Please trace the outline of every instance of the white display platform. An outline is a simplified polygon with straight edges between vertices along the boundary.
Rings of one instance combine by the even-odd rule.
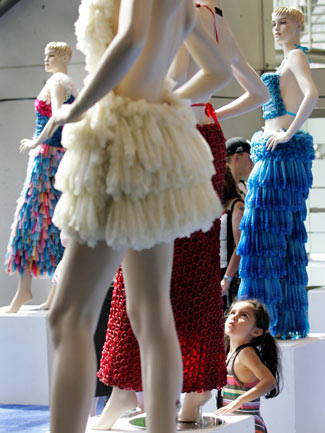
[[[201,432],[204,433],[255,433],[254,417],[250,416],[226,416],[222,417],[219,417],[225,420],[225,424],[219,426],[208,428],[203,429],[187,430],[182,430],[182,432],[187,433]],[[131,418],[121,417],[109,431],[113,433],[115,432],[122,433],[131,433],[136,431],[139,433],[146,431],[145,429],[140,429],[130,425],[128,421]],[[90,418],[87,426],[86,433],[103,433],[108,431],[106,430],[92,430],[91,427],[95,421],[94,418]],[[203,413],[206,415],[213,416],[213,413]]]
[[[4,308],[0,308],[0,346],[1,350],[0,359],[0,404],[45,405],[49,405],[50,377],[51,373],[53,354],[53,347],[50,335],[46,311],[33,311],[37,306],[24,306],[15,314],[8,314],[4,313]]]
[[[283,388],[279,396],[272,399],[261,399],[261,413],[263,417],[269,433],[325,433],[324,418],[324,403],[325,373],[324,363],[325,359],[325,334],[311,334],[306,338],[298,340],[279,341],[282,360],[283,384]]]
[[[308,303],[309,301],[308,315],[310,326],[310,332],[315,333],[325,333],[325,316],[324,312],[325,302],[325,287],[321,288],[313,289],[308,290]]]

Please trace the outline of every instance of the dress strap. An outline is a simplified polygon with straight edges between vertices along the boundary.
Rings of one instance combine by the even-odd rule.
[[[210,11],[213,16],[214,22],[214,26],[216,38],[216,42],[218,43],[219,42],[218,37],[217,28],[215,18],[215,14],[212,9],[208,6],[207,5],[203,5],[196,3],[196,7],[204,7]],[[222,16],[222,12],[221,10],[217,8],[216,9],[216,13]],[[217,9],[221,12],[221,15],[218,11],[217,13]]]
[[[294,46],[298,49],[300,49],[307,57],[310,64],[311,62],[311,61],[307,53],[308,53],[309,50],[308,47],[299,45],[298,44],[294,44]]]
[[[218,126],[221,130],[221,127],[216,115],[214,108],[211,103],[194,103],[196,104],[191,104],[192,107],[201,107],[199,106],[205,107],[205,112],[206,116],[213,119],[214,121]]]

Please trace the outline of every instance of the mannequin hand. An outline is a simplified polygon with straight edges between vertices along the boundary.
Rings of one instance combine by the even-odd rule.
[[[36,147],[30,150],[28,154],[30,155],[28,156],[34,156],[38,154],[40,147],[40,145],[37,145]]]
[[[28,139],[22,139],[20,142],[19,150],[21,153],[26,151],[34,149],[37,145],[34,140]]]
[[[233,401],[229,404],[221,408],[219,408],[216,412],[215,410],[215,415],[226,415],[231,413],[239,408],[240,408],[241,404],[238,400],[238,397],[237,399]]]
[[[52,116],[49,120],[44,129],[44,132],[48,135],[46,136],[51,137],[58,127],[67,123],[71,123],[79,121],[83,117],[75,117],[73,114],[72,109],[72,105],[74,104],[63,104]]]
[[[287,143],[285,142],[289,141],[290,137],[287,132],[288,131],[281,130],[280,131],[276,131],[268,135],[268,139],[266,145],[266,149],[272,151],[276,148],[277,144],[282,143]]]
[[[230,284],[231,282],[225,279],[223,279],[221,280],[222,296],[223,296],[227,295],[229,290]]]

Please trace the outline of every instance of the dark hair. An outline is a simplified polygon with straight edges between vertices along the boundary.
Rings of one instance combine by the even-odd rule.
[[[222,192],[222,197],[221,201],[223,206],[226,207],[229,202],[234,199],[238,198],[242,198],[239,191],[235,180],[232,175],[231,171],[228,165],[226,165],[226,169],[224,177],[223,189]]]
[[[270,371],[276,380],[276,384],[275,388],[268,392],[265,396],[265,398],[272,398],[278,395],[280,391],[280,378],[281,374],[279,350],[276,340],[271,334],[269,330],[270,320],[269,315],[265,306],[265,305],[258,300],[254,299],[250,299],[246,300],[238,300],[234,301],[229,310],[230,312],[234,304],[241,302],[247,302],[253,306],[255,317],[255,327],[263,329],[263,334],[253,339],[249,344],[251,346],[255,348],[262,362]],[[230,349],[230,340],[228,336],[225,336],[226,353],[228,353]],[[248,345],[243,345],[238,348],[239,349],[242,347]]]

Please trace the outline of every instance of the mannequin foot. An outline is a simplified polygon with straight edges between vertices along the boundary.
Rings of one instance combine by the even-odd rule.
[[[133,391],[122,390],[117,388],[113,388],[113,391],[111,396],[103,410],[102,414],[100,415],[98,423],[94,424],[90,429],[97,430],[110,430],[114,424],[124,413],[137,407],[137,400],[136,393]]]
[[[49,310],[50,306],[50,303],[46,302],[44,303],[39,305],[38,309],[40,310],[44,310],[45,311]]]
[[[32,295],[31,291],[17,291],[11,303],[8,308],[8,309],[5,310],[5,313],[17,313],[21,307],[23,305],[32,299]]]
[[[186,393],[183,403],[182,408],[178,415],[178,421],[183,422],[198,422],[200,419],[200,410],[203,405],[211,398],[211,392],[209,391],[199,393],[197,392]]]

